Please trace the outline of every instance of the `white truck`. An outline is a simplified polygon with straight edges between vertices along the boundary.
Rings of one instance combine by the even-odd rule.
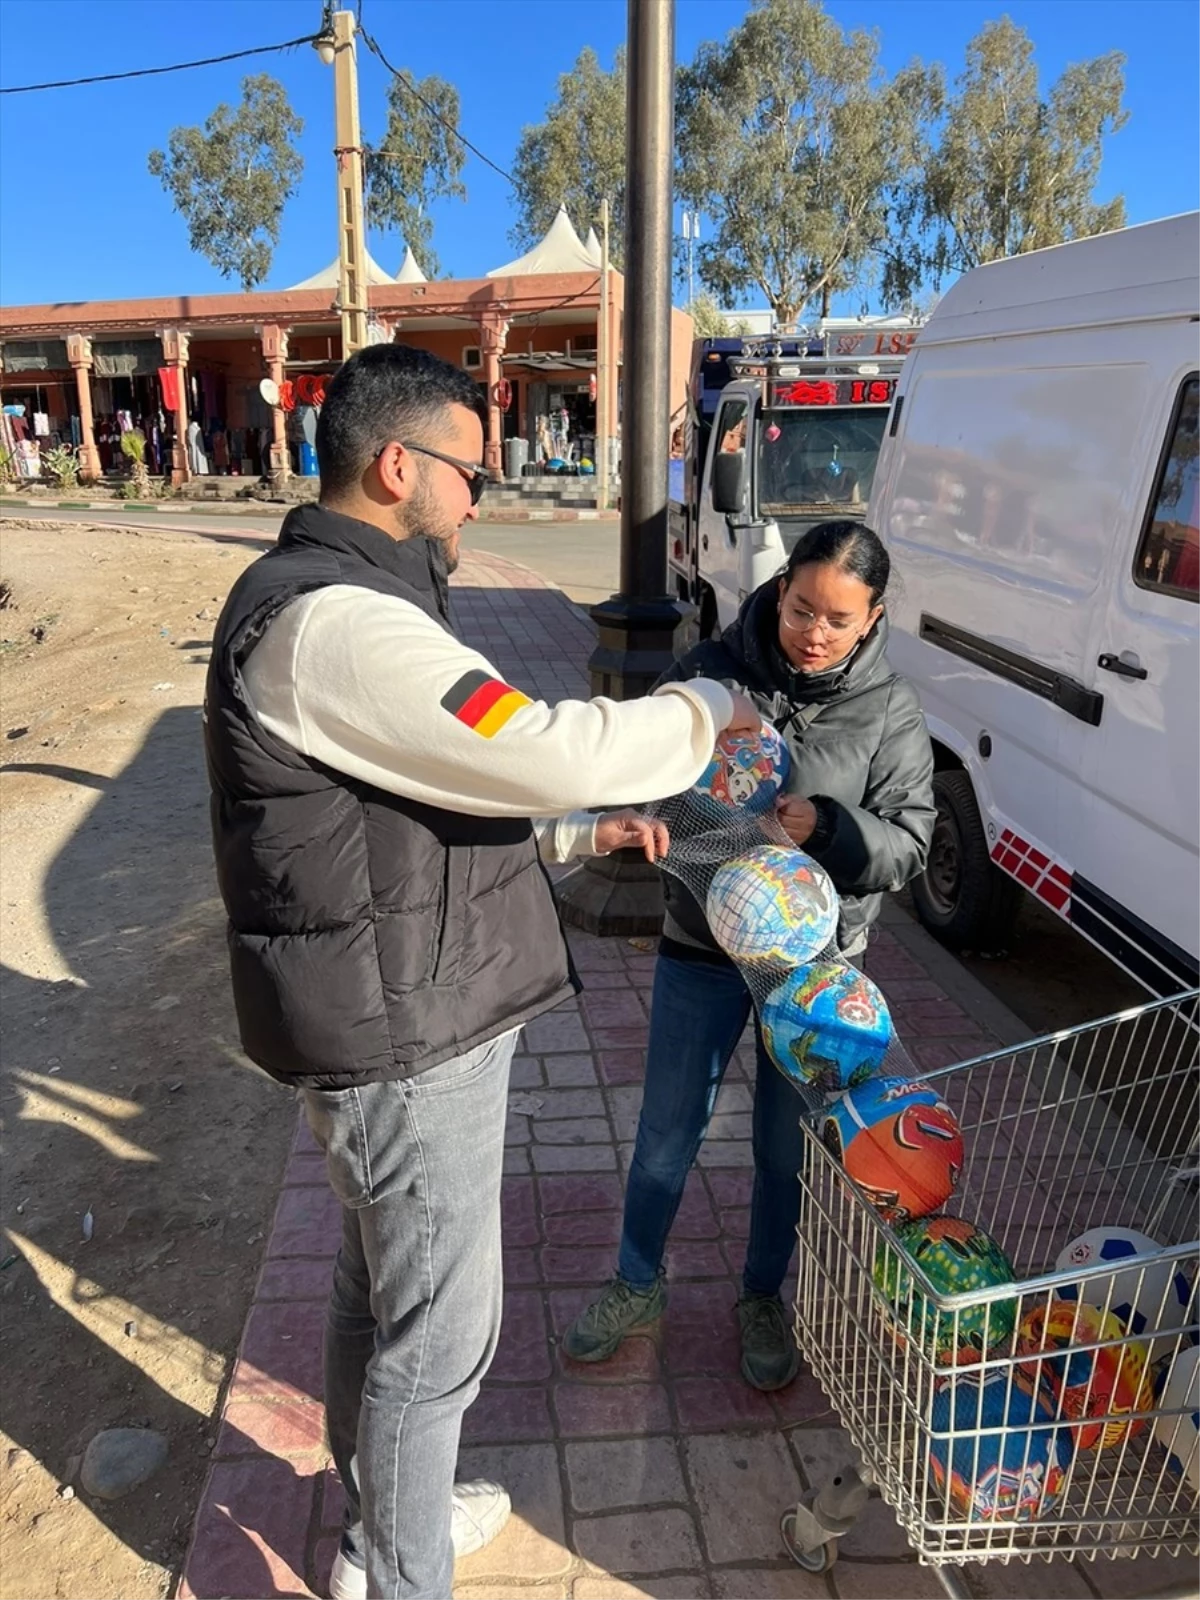
[[[920,692],[935,749],[938,816],[930,862],[913,890],[921,920],[951,946],[988,950],[1002,947],[1025,891],[1062,916],[1153,992],[1168,994],[1196,984],[1200,943],[1200,716],[1198,378],[1200,367],[1200,216],[1193,213],[986,265],[963,276],[941,300],[902,369],[866,517],[890,547],[898,580],[890,605],[892,662]]]
[[[684,457],[672,489],[668,537],[668,579],[671,592],[694,609],[692,636],[707,637],[733,620],[744,597],[779,569],[804,529],[834,517],[864,517],[890,404],[902,363],[918,332],[913,319],[895,317],[870,320],[829,320],[794,335],[696,340],[693,351]]]

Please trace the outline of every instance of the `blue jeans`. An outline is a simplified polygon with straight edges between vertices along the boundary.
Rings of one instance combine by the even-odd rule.
[[[706,1133],[722,1078],[752,1011],[751,995],[733,965],[686,961],[660,953],[655,971],[643,1100],[626,1193],[618,1272],[633,1287],[646,1289],[654,1284],[688,1175]],[[795,1248],[800,1196],[798,1177],[805,1149],[799,1121],[805,1102],[769,1059],[756,1028],[757,1056],[753,1109],[754,1178],[750,1230],[743,1280],[745,1294],[778,1294]]]
[[[365,1567],[372,1600],[450,1600],[452,1578],[451,1507],[462,1415],[473,1400],[495,1351],[502,1310],[500,1194],[509,1071],[517,1035],[515,1031],[415,1077],[340,1091],[304,1091],[306,1117],[327,1158],[329,1181],[342,1206],[343,1230],[326,1322],[324,1360],[325,1405],[331,1449],[349,1501],[342,1547]]]

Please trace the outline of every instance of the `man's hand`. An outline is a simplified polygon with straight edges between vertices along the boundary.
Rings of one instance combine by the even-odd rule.
[[[658,858],[665,857],[669,848],[669,833],[666,824],[660,820],[647,818],[632,809],[603,813],[596,819],[593,838],[596,852],[604,856],[620,848],[642,848],[648,862],[654,864]]]
[[[795,796],[782,796],[776,802],[776,818],[792,842],[802,848],[809,839],[816,827],[818,818],[815,806],[810,800]]]
[[[763,724],[762,715],[747,696],[737,691],[733,691],[734,716],[723,731],[728,734],[735,735],[758,734]]]

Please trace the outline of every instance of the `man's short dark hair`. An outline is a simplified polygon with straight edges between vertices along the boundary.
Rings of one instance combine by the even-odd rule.
[[[424,350],[398,344],[368,346],[351,356],[340,368],[329,387],[318,422],[316,444],[322,496],[340,496],[357,488],[368,465],[390,441],[409,439],[435,443],[447,428],[447,407],[460,404],[479,417],[486,433],[488,411],[480,388],[464,371]]]

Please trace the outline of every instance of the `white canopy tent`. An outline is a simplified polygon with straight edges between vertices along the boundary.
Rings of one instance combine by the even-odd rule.
[[[340,272],[339,263],[336,258],[329,266],[307,279],[287,287],[292,290],[304,290],[324,288],[337,289]],[[367,281],[369,285],[382,285],[396,282],[368,253],[366,258],[367,268]]]
[[[524,255],[485,274],[490,278],[531,275],[563,274],[595,271],[599,264],[598,254],[594,259],[588,247],[579,237],[564,207],[560,207],[549,229],[543,239]]]
[[[428,281],[418,263],[410,245],[406,250],[403,262],[396,276],[395,281],[402,284],[419,283]]]

